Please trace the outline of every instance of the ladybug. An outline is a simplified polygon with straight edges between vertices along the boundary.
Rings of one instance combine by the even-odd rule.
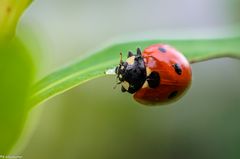
[[[131,93],[136,101],[142,104],[149,105],[159,105],[169,103],[175,101],[181,97],[191,84],[192,74],[190,65],[187,59],[178,51],[174,48],[169,45],[163,44],[155,44],[145,48],[143,52],[138,48],[136,54],[133,54],[130,50],[128,53],[128,57],[125,62],[122,59],[122,54],[120,53],[121,56],[120,63],[116,68],[115,71],[118,80],[118,84],[121,84],[121,91]]]

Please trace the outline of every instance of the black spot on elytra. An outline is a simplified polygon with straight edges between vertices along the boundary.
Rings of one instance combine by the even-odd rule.
[[[180,64],[173,64],[173,66],[175,70],[175,72],[179,75],[183,74],[182,73],[182,70],[180,66],[178,65]]]
[[[150,88],[155,88],[159,86],[160,84],[160,77],[158,72],[152,71],[154,72],[150,72],[152,73],[147,77],[147,81]]]
[[[157,49],[163,53],[166,53],[168,51],[164,48],[160,48],[162,47],[159,48]]]
[[[179,91],[173,91],[173,92],[169,94],[168,99],[171,99],[177,96],[178,92]]]

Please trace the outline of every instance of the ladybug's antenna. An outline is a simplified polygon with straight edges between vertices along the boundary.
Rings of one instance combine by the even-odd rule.
[[[117,82],[116,83],[113,88],[113,89],[117,89],[115,88],[120,84],[122,83],[119,81]]]
[[[128,53],[128,58],[133,56],[133,54],[130,50]]]
[[[120,52],[120,64],[124,63],[123,62],[122,57],[122,52]]]

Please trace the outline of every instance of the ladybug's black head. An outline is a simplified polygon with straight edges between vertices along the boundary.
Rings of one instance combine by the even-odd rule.
[[[126,91],[130,93],[134,93],[141,88],[144,83],[146,79],[146,69],[142,55],[140,50],[138,47],[137,51],[137,55],[136,53],[135,55],[131,52],[128,53],[128,57],[126,61],[124,63],[122,60],[122,58],[121,58],[119,66],[116,67],[115,72],[119,81],[119,84],[123,85],[122,86],[122,92],[124,92]]]

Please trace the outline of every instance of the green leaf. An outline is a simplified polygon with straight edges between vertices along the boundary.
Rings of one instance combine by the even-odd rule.
[[[69,65],[54,72],[37,82],[33,89],[33,91],[30,103],[31,107],[40,103],[56,95],[61,93],[89,80],[105,75],[104,73],[107,69],[115,67],[119,62],[119,53],[122,52],[126,56],[129,50],[135,51],[138,46],[142,49],[150,45],[158,43],[163,43],[172,45],[183,53],[191,63],[207,60],[214,58],[225,57],[240,58],[240,37],[235,37],[233,38],[218,39],[186,40],[151,40],[130,42],[126,43],[122,43],[116,44],[101,50],[97,51],[91,56],[76,63]]]
[[[27,106],[28,97],[29,97],[30,84],[32,84],[33,70],[33,64],[28,51],[19,40],[13,39],[11,42],[2,44],[0,42],[0,70],[1,74],[0,83],[0,140],[0,154],[4,155],[8,154],[20,136],[29,110]]]

